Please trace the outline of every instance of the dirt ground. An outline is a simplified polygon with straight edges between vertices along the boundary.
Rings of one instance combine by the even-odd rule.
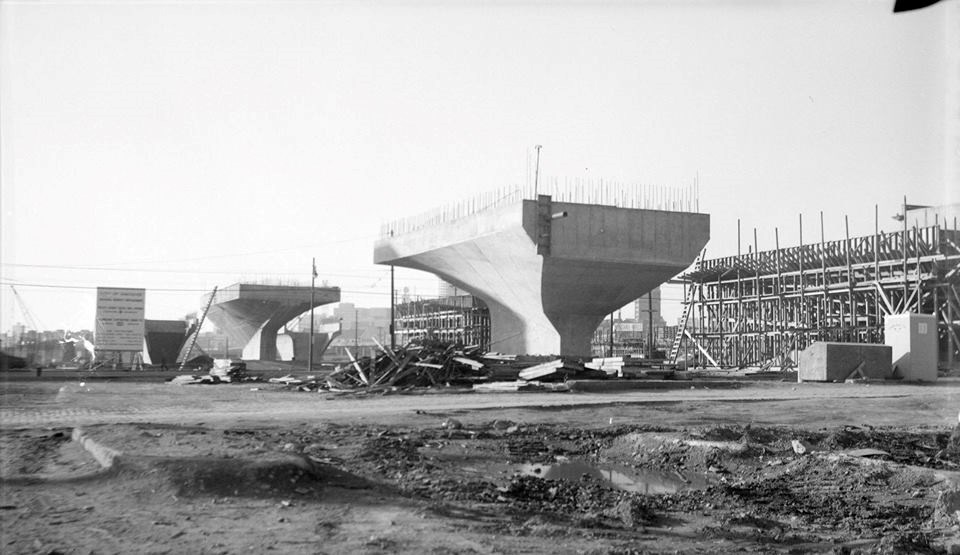
[[[960,380],[947,379],[930,386],[874,384],[799,384],[784,382],[692,382],[623,392],[481,394],[451,391],[368,397],[298,392],[271,385],[172,386],[160,383],[0,381],[0,553],[686,553],[747,552],[921,553],[960,551],[960,432],[955,431],[960,405]],[[95,443],[123,453],[105,470],[70,435],[78,425]]]

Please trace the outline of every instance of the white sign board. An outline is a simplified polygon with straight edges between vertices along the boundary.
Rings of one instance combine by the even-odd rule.
[[[95,329],[95,343],[97,350],[112,351],[142,351],[144,342],[145,289],[98,287]]]

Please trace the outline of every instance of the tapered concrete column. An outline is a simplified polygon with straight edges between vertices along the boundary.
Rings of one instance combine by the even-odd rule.
[[[378,240],[374,248],[374,263],[413,268],[429,272],[484,300],[491,312],[491,349],[507,353],[588,356],[593,332],[605,316],[646,293],[689,266],[709,238],[709,215],[701,214],[620,208],[594,205],[551,202],[548,196],[538,201],[525,200],[493,208],[449,222]]]
[[[249,284],[236,284],[226,288],[219,289],[207,315],[229,338],[232,344],[243,346],[242,359],[247,360],[264,360],[273,361],[278,359],[277,334],[281,327],[310,309],[310,287]],[[314,290],[314,307],[340,301],[340,288],[321,287]]]

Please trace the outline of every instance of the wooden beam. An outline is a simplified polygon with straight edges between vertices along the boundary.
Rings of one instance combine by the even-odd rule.
[[[713,366],[719,368],[720,366],[713,358],[688,331],[684,330],[685,335],[691,340],[696,347],[707,359]]]

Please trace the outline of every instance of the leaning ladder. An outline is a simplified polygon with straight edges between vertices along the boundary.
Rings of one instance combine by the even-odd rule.
[[[677,359],[686,327],[692,307],[694,297],[699,288],[699,284],[692,284],[687,293],[682,314],[678,325],[677,332],[673,341],[669,355],[668,361],[675,364]],[[706,249],[704,247],[698,255],[695,260],[692,267],[692,271],[699,271]]]
[[[205,307],[198,322],[196,329],[191,337],[189,345],[181,361],[178,372],[182,372],[190,357],[190,355],[197,342],[202,325],[215,297],[217,290],[217,286],[215,286]]]

